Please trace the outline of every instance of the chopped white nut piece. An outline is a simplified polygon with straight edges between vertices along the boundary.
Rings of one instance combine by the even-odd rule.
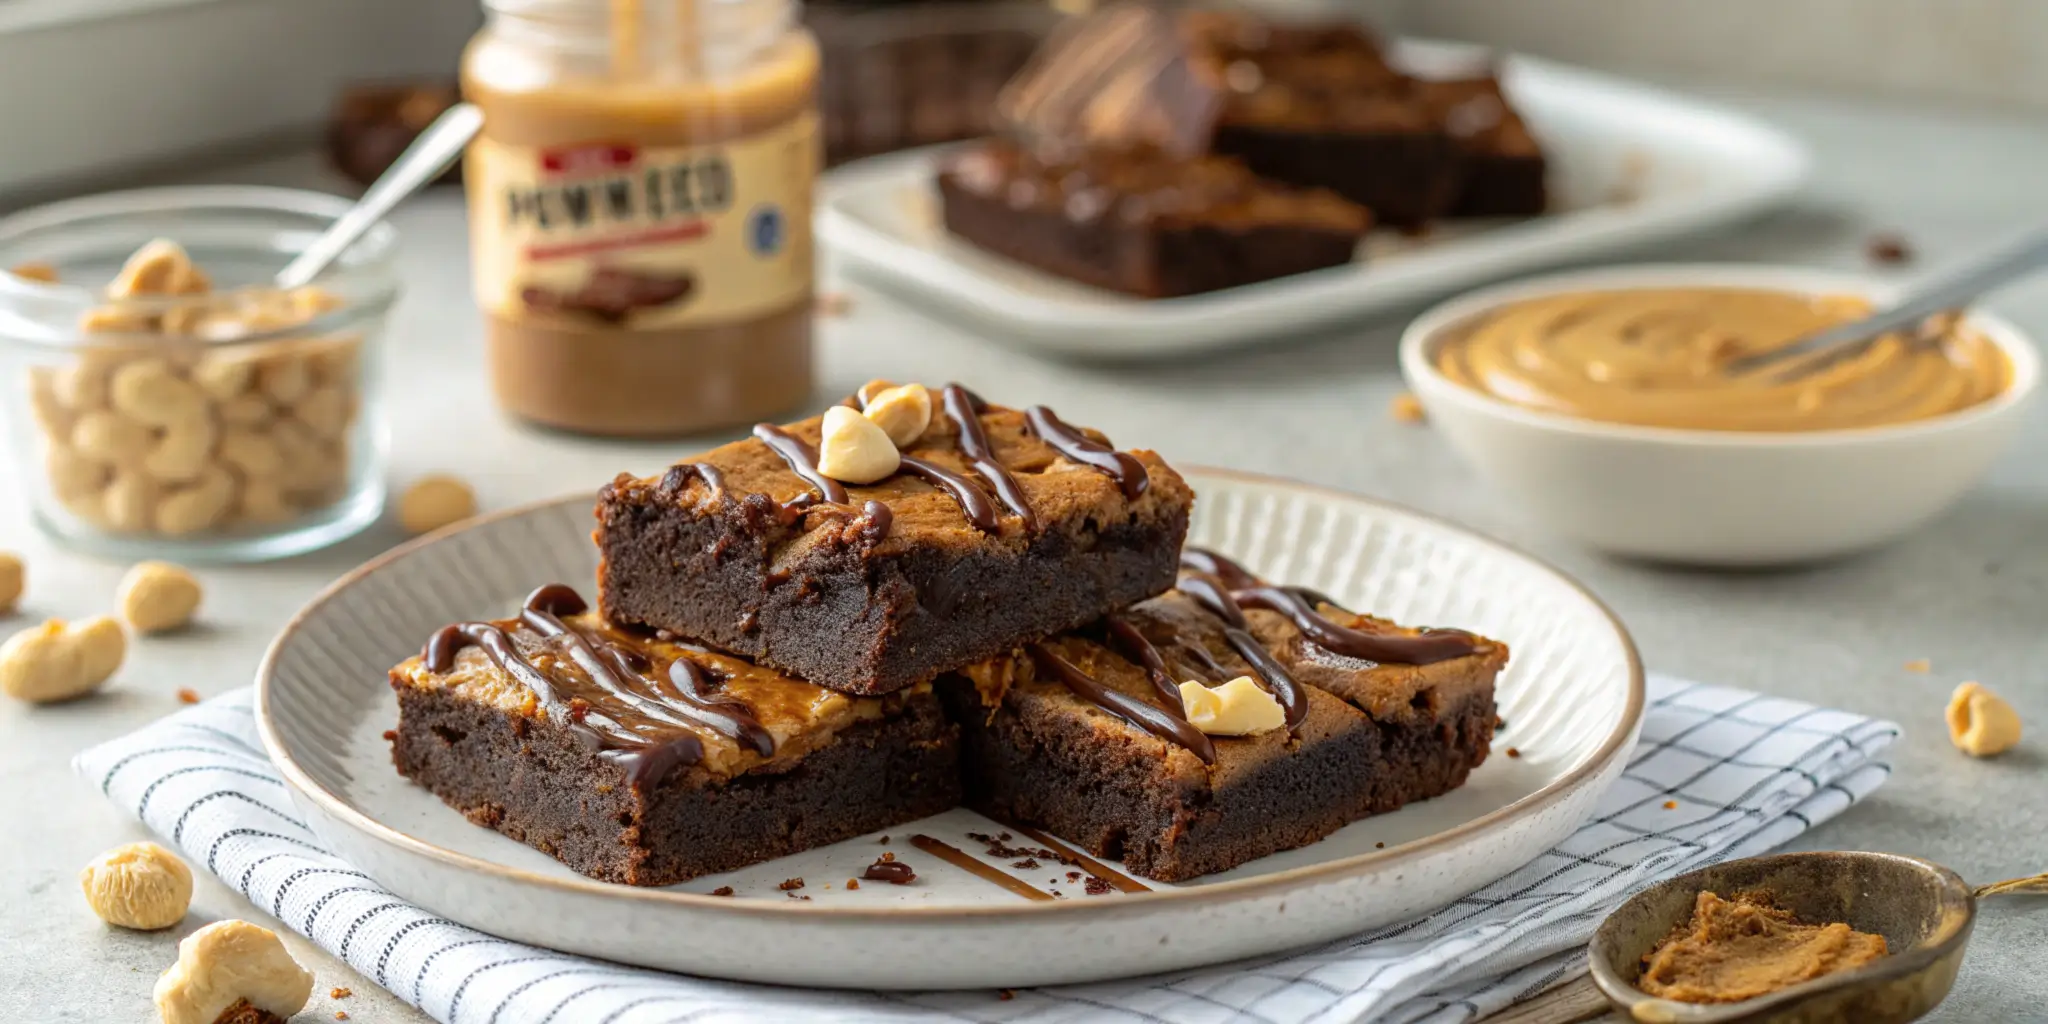
[[[1252,735],[1280,728],[1285,724],[1285,713],[1277,699],[1248,676],[1240,676],[1213,688],[1197,681],[1182,682],[1179,689],[1188,722],[1207,735],[1236,736]]]
[[[193,875],[187,866],[174,854],[153,842],[139,842],[118,847],[99,855],[80,872],[80,881],[87,903],[94,913],[106,922],[131,929],[152,930],[167,928],[180,922],[188,910],[193,892]]]
[[[474,516],[478,510],[474,492],[465,482],[453,476],[437,474],[421,478],[410,485],[400,499],[399,516],[401,526],[410,534],[423,534]]]
[[[1990,757],[2010,749],[2021,740],[2022,726],[2018,713],[2009,703],[1976,682],[1965,682],[1956,689],[1945,712],[1951,740],[1957,748],[1974,757]]]
[[[135,632],[146,634],[177,630],[189,624],[202,601],[203,589],[195,577],[183,567],[168,562],[148,561],[135,565],[124,577],[118,593],[122,617]]]
[[[901,461],[897,447],[881,427],[858,411],[844,406],[833,406],[824,413],[818,464],[819,472],[832,479],[851,484],[868,484],[881,480],[896,472]]]
[[[923,385],[913,383],[885,389],[868,400],[864,415],[878,425],[899,450],[907,448],[923,435],[929,425],[933,410],[931,395]]]
[[[24,591],[26,578],[25,564],[19,556],[9,552],[0,552],[0,617],[13,613]]]
[[[289,1018],[304,1008],[312,993],[314,976],[299,965],[272,931],[244,921],[228,920],[208,924],[180,942],[178,961],[159,978],[154,990],[154,999],[162,1024],[215,1024],[225,1011],[240,1001],[281,1018]]]

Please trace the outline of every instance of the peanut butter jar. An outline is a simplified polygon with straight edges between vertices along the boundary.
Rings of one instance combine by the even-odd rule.
[[[816,103],[819,51],[790,0],[486,0],[487,24],[464,55],[462,92],[485,112],[484,129],[467,156],[474,288],[486,319],[490,370],[499,401],[513,414],[544,426],[614,437],[674,435],[762,420],[804,404],[812,388],[811,307],[814,279],[811,207],[819,160]]]

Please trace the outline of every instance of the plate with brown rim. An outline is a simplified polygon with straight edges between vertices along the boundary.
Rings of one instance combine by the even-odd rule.
[[[1128,877],[1113,862],[1019,868],[971,837],[1011,829],[961,808],[890,830],[892,846],[873,835],[665,888],[637,888],[586,879],[541,853],[471,822],[395,774],[385,733],[397,714],[385,673],[445,622],[502,615],[537,584],[562,580],[590,589],[596,566],[589,495],[572,495],[475,520],[397,548],[342,578],[311,601],[280,633],[258,672],[258,721],[266,746],[311,826],[344,858],[405,899],[481,931],[554,949],[691,974],[784,984],[903,989],[1006,987],[1080,982],[1178,969],[1307,946],[1417,915],[1479,888],[1535,858],[1582,823],[1632,751],[1644,712],[1644,676],[1631,639],[1616,618],[1582,586],[1537,560],[1456,526],[1381,502],[1270,477],[1199,468],[1184,473],[1199,495],[1189,541],[1229,553],[1270,577],[1321,589],[1349,606],[1405,622],[1456,625],[1507,641],[1514,655],[1497,688],[1506,729],[1463,788],[1350,826],[1317,843],[1179,884]],[[916,883],[845,888],[884,848],[915,864]],[[914,836],[938,842],[975,861],[975,870],[954,865]],[[1076,867],[1114,883],[1094,895],[1067,874]],[[1073,853],[1055,837],[1017,835],[1015,843]],[[778,887],[790,878],[806,878],[802,901]]]

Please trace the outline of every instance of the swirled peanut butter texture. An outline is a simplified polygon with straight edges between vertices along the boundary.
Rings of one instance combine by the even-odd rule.
[[[1872,310],[1863,298],[1737,288],[1666,288],[1573,292],[1510,303],[1455,330],[1432,357],[1440,372],[1458,384],[1530,409],[1604,422],[1643,426],[1717,431],[1794,432],[1863,428],[1911,422],[1954,412],[1994,399],[2009,385],[2011,370],[2007,357],[1985,336],[1956,322],[1934,324],[1915,335],[1891,334],[1851,355],[1807,366],[1805,357],[1735,373],[1732,364],[1744,357],[1775,350],[1824,328],[1858,319]]]

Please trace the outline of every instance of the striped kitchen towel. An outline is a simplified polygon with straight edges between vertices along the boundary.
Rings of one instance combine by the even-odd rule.
[[[79,755],[74,766],[87,781],[201,866],[363,973],[446,1024],[633,1024],[822,1019],[877,1022],[1248,1022],[1294,1024],[1362,1021],[1453,1022],[1478,1019],[1573,976],[1583,967],[1583,946],[1601,918],[1630,894],[1658,879],[1779,845],[1873,792],[1890,773],[1883,754],[1900,730],[1892,723],[1743,691],[1655,678],[1639,750],[1589,822],[1561,845],[1510,875],[1427,916],[1300,953],[1140,979],[1016,992],[880,993],[801,990],[700,979],[610,964],[493,938],[408,905],[327,851],[301,821],[258,741],[250,691],[222,696]]]

